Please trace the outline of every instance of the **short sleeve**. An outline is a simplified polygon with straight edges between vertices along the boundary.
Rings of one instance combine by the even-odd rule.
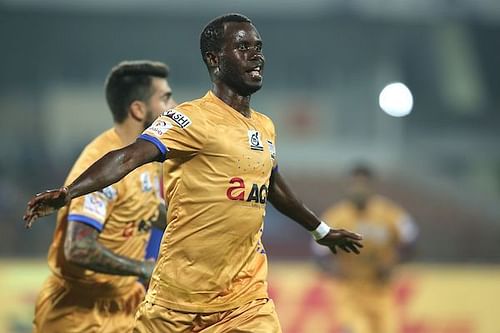
[[[112,207],[115,203],[119,194],[119,183],[109,186],[103,189],[72,200],[69,205],[68,216],[68,221],[74,221],[83,223],[93,227],[99,231],[103,230],[105,222],[110,214]],[[88,146],[82,153],[73,167],[65,183],[69,185],[72,181],[105,153],[104,149],[94,146]]]
[[[276,139],[277,137],[275,132],[273,132],[273,142],[271,143],[269,148],[270,150],[271,157],[273,161],[273,170],[278,170],[278,162],[276,144]],[[273,128],[274,130],[274,127]]]
[[[268,117],[266,117],[269,124],[268,129],[270,136],[270,140],[268,140],[269,150],[273,164],[273,171],[277,171],[278,169],[277,151],[276,147],[276,143],[277,137],[274,124],[272,120]]]
[[[103,230],[106,221],[109,216],[113,206],[117,199],[118,193],[115,187],[112,185],[105,188],[101,191],[94,192],[72,200],[69,207],[68,221],[74,221],[83,223],[95,228],[99,231]]]
[[[162,160],[166,159],[167,153],[170,149],[188,153],[196,153],[203,149],[207,139],[207,126],[201,110],[196,106],[189,104],[184,104],[174,109],[167,110],[148,128],[138,138],[151,142],[158,148],[162,155]]]

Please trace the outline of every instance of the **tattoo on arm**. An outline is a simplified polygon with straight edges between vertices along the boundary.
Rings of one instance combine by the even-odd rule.
[[[125,276],[137,276],[148,280],[150,277],[145,267],[144,262],[118,255],[114,253],[101,244],[97,240],[99,233],[95,228],[79,222],[69,221],[68,224],[66,237],[64,245],[64,255],[67,260],[75,264],[100,273]]]
[[[272,173],[270,184],[270,189],[268,197],[269,200],[274,207],[283,214],[292,219],[310,231],[314,230],[320,223],[319,218],[297,198],[277,170]]]

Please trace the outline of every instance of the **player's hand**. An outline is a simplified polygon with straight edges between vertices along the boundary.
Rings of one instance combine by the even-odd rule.
[[[65,186],[60,188],[39,193],[32,198],[28,203],[26,211],[23,217],[26,227],[30,228],[33,222],[37,219],[44,216],[51,214],[60,208],[64,206],[69,202],[68,190]]]
[[[360,254],[360,248],[364,247],[361,243],[362,237],[360,234],[355,233],[342,229],[330,229],[330,232],[326,236],[321,239],[317,240],[317,243],[325,246],[329,247],[331,251],[335,254],[337,253],[337,247],[346,252],[351,253]]]

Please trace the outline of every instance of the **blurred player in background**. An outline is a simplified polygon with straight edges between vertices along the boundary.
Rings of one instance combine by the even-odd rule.
[[[373,188],[374,176],[370,168],[363,166],[358,166],[351,171],[346,199],[334,205],[326,211],[322,217],[331,227],[349,229],[363,234],[364,240],[364,247],[362,253],[357,257],[346,256],[342,253],[333,258],[329,252],[313,243],[313,251],[316,255],[321,266],[325,271],[332,274],[339,287],[337,296],[338,302],[338,316],[342,333],[392,333],[397,332],[398,326],[395,313],[395,307],[391,285],[392,272],[397,264],[408,255],[415,242],[418,233],[417,228],[407,212],[395,203],[384,197],[375,193]]]
[[[133,327],[135,310],[145,294],[144,286],[137,280],[149,281],[155,262],[144,260],[146,246],[152,225],[164,229],[166,225],[164,205],[159,192],[160,163],[151,163],[138,168],[118,182],[103,189],[72,200],[59,211],[54,238],[49,250],[48,260],[52,274],[45,283],[36,301],[34,332],[46,333],[91,332],[130,332]],[[159,114],[174,105],[171,90],[167,81],[168,69],[164,63],[147,61],[121,62],[112,69],[106,81],[106,98],[114,120],[114,126],[96,137],[82,152],[69,174],[65,183],[70,184],[84,170],[108,152],[128,145],[134,141],[144,129],[149,127]]]
[[[201,52],[212,82],[212,88],[204,97],[180,105],[163,113],[134,143],[122,149],[110,152],[84,172],[72,184],[37,195],[30,201],[25,217],[28,225],[37,218],[48,214],[72,199],[112,184],[137,168],[152,161],[165,161],[164,179],[166,198],[169,204],[168,217],[169,224],[162,241],[159,257],[145,301],[138,309],[135,332],[158,332],[181,333],[204,332],[277,333],[281,332],[274,306],[267,293],[267,258],[261,239],[267,199],[281,212],[292,218],[312,233],[319,243],[334,250],[359,253],[361,236],[344,230],[331,229],[302,204],[289,189],[278,170],[275,146],[276,139],[274,125],[268,117],[251,109],[250,104],[251,95],[261,89],[264,64],[261,37],[248,17],[237,14],[228,14],[212,20],[203,30],[200,39]]]

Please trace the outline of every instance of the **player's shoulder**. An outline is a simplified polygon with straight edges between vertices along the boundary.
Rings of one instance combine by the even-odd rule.
[[[274,126],[274,124],[271,118],[265,114],[258,111],[252,110],[253,111],[252,115],[254,116],[262,122],[264,122],[270,124]]]
[[[202,109],[200,99],[184,102],[174,107],[163,112],[162,115],[170,119],[179,126],[183,128],[190,126],[193,122],[200,121],[204,121],[206,117],[205,113]]]
[[[86,169],[92,164],[100,158],[110,151],[120,148],[122,144],[119,138],[115,132],[113,128],[111,128],[103,132],[94,138],[91,142],[87,144],[81,152],[71,169],[66,182],[71,182],[78,175]]]
[[[400,205],[391,199],[385,196],[381,195],[377,195],[371,200],[373,200],[376,206],[377,207],[381,210],[389,213],[398,214],[404,214],[405,212],[401,205]]]
[[[326,216],[331,216],[329,217],[335,216],[335,217],[347,214],[348,212],[352,210],[350,202],[347,200],[342,200],[332,204],[325,210],[323,215]]]
[[[115,133],[113,128],[110,128],[97,136],[86,145],[82,152],[80,156],[86,156],[90,157],[95,156],[99,157],[112,150],[120,148],[122,144],[117,134]]]
[[[260,112],[253,110],[252,115],[254,117],[267,129],[273,133],[275,132],[275,128],[273,120],[268,116]]]

